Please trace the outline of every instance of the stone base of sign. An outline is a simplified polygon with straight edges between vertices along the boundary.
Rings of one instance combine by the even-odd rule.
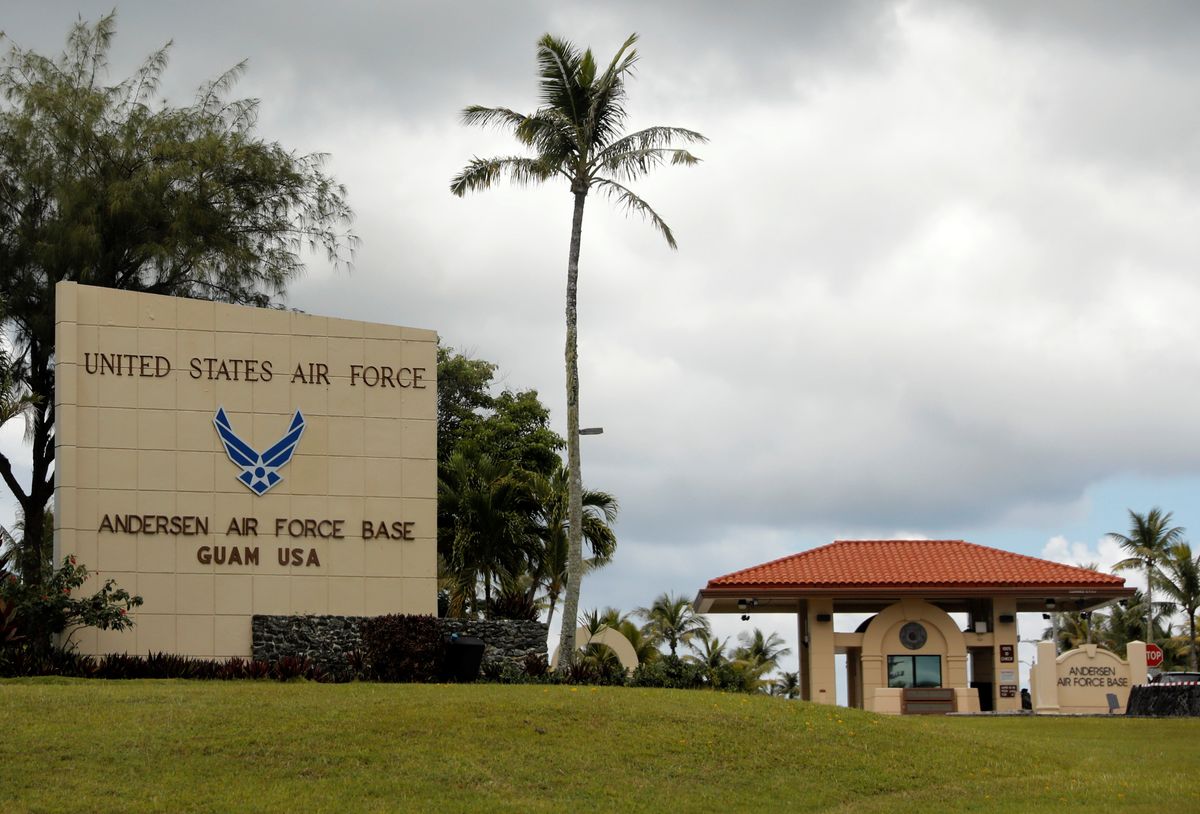
[[[1200,684],[1178,684],[1176,685],[1148,685],[1136,686],[1132,689],[1126,714],[1136,716],[1175,717],[1200,717]]]
[[[368,617],[321,615],[254,615],[251,622],[253,658],[271,662],[289,656],[307,658],[333,672],[339,672],[347,668],[349,654],[361,649],[361,621]],[[486,645],[484,661],[506,661],[520,665],[528,655],[546,658],[548,629],[544,623],[524,620],[475,620],[444,618],[439,621],[447,635],[455,633],[482,639]]]
[[[449,618],[441,618],[440,621],[446,633],[477,637],[483,640],[487,646],[484,655],[484,663],[501,660],[521,665],[528,656],[547,658],[548,626],[543,622],[526,620],[476,620]]]

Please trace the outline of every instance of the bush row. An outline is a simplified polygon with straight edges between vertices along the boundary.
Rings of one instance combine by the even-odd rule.
[[[145,656],[121,654],[113,654],[96,657],[55,648],[40,653],[23,647],[0,650],[0,677],[55,676],[108,679],[196,679],[211,680],[272,679],[282,681],[301,678],[321,682],[348,680],[304,658],[287,657],[271,662],[242,658],[219,660],[196,659],[174,654],[152,653]]]
[[[456,666],[452,662],[450,644],[434,616],[394,615],[364,619],[362,627],[363,649],[348,652],[343,667],[316,664],[307,658],[291,656],[272,661],[239,658],[207,660],[162,653],[137,656],[119,654],[95,657],[57,649],[45,651],[16,644],[0,645],[0,676],[62,676],[115,679],[201,679],[205,680],[272,679],[283,681],[300,678],[320,682],[342,682],[356,680],[417,683],[450,680]],[[544,656],[532,654],[519,663],[496,660],[483,663],[480,680],[510,684],[573,684],[691,689],[750,690],[744,673],[727,664],[713,669],[668,655],[628,673],[609,653],[585,651],[574,664],[562,671],[551,671]]]

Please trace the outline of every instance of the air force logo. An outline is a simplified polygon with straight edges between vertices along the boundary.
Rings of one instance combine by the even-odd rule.
[[[215,427],[230,460],[242,470],[237,479],[258,495],[262,495],[282,480],[277,471],[290,462],[305,427],[305,419],[297,409],[285,436],[260,455],[234,432],[223,408],[219,408],[214,419]]]

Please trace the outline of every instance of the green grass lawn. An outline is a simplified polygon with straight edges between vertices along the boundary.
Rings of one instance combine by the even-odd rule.
[[[897,718],[770,698],[701,692],[609,688],[151,681],[110,682],[62,679],[0,680],[0,811],[295,811],[560,811],[855,811],[1086,811],[1093,814],[1115,811],[1200,812],[1200,720],[1002,718]]]

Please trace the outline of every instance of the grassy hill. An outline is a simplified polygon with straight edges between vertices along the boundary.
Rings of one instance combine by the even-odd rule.
[[[0,681],[0,811],[520,811],[1012,811],[1200,811],[1200,720],[896,718],[769,698],[701,692],[604,688],[151,681],[123,682],[39,679]]]

